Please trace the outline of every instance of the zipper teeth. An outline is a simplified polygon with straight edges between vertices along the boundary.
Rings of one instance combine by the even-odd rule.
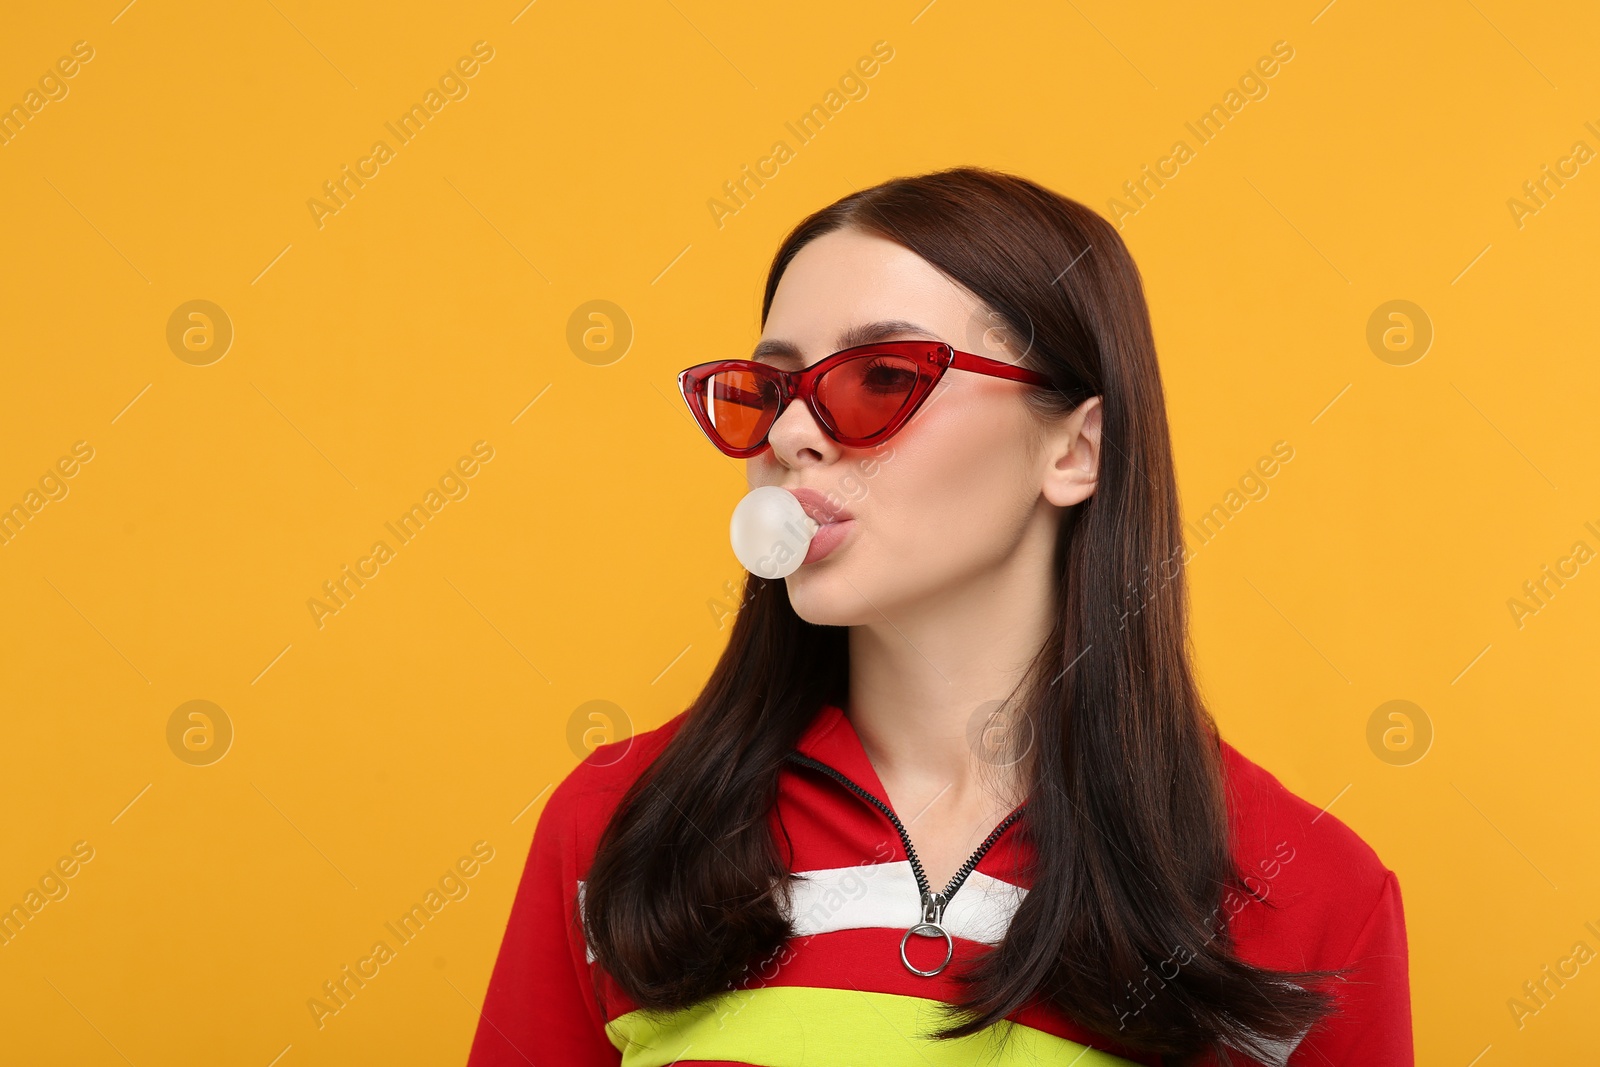
[[[873,794],[830,766],[800,753],[791,751],[786,758],[827,774],[871,803],[890,819],[900,837],[920,890],[925,894],[932,891],[906,829],[889,806]],[[1003,833],[1024,812],[1025,803],[1007,816],[967,860],[953,877],[942,894],[947,902],[965,881],[977,864]]]

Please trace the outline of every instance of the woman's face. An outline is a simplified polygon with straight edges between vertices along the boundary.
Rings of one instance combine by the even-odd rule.
[[[855,519],[843,541],[823,558],[803,565],[786,579],[792,605],[802,618],[815,624],[848,626],[898,620],[941,600],[960,605],[968,596],[1009,586],[1001,571],[1015,571],[1020,552],[1048,567],[1062,506],[1078,502],[1092,493],[1099,425],[1097,400],[1049,425],[1024,404],[1025,384],[951,368],[911,419],[889,440],[875,448],[851,449],[824,435],[803,402],[792,402],[769,430],[770,449],[746,461],[749,485],[816,489]],[[815,237],[798,252],[779,281],[761,340],[786,342],[802,355],[761,357],[781,369],[800,370],[845,347],[877,340],[932,339],[975,354],[1016,362],[1028,339],[1010,339],[979,300],[913,252],[891,241],[850,228]],[[850,338],[845,332],[892,320],[921,327]]]

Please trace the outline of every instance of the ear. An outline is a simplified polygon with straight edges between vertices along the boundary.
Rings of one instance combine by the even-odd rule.
[[[1043,453],[1046,464],[1041,491],[1047,500],[1058,506],[1070,506],[1080,503],[1091,495],[1097,482],[1102,429],[1102,412],[1101,397],[1095,396],[1086,400],[1046,432]]]

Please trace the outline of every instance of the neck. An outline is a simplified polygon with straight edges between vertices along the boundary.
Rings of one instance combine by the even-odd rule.
[[[915,792],[931,794],[948,788],[953,797],[970,796],[981,790],[1014,807],[1029,791],[1024,772],[1030,761],[994,748],[998,737],[1029,734],[1020,717],[1022,690],[1031,662],[1053,630],[1056,608],[1048,563],[1014,556],[1000,567],[918,603],[890,608],[873,623],[852,626],[849,635],[849,699],[845,710],[881,780],[907,783]]]

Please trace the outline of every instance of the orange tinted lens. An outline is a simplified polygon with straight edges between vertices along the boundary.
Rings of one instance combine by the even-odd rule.
[[[886,427],[911,399],[918,381],[917,363],[910,358],[890,353],[868,354],[846,361],[826,372],[817,382],[816,398],[841,435],[853,438],[866,438]]]
[[[763,437],[771,425],[778,403],[777,384],[770,379],[745,370],[728,370],[711,375],[705,382],[705,402],[707,415],[718,436],[731,447],[741,449],[751,447]]]

